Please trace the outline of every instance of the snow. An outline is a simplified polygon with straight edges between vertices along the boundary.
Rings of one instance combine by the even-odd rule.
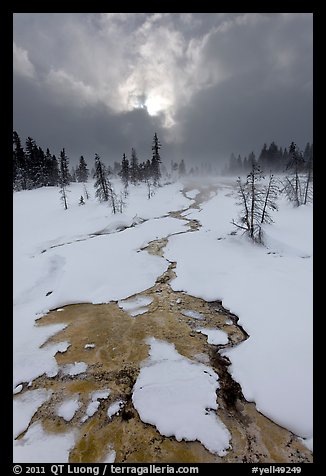
[[[200,193],[200,191],[196,189],[190,191],[187,191],[185,194],[188,198],[193,199]]]
[[[13,391],[13,393],[14,395],[20,393],[23,388],[23,385],[21,384],[17,386]]]
[[[313,451],[313,437],[305,439],[304,438],[300,438],[300,440],[304,445],[305,446],[311,451]]]
[[[73,364],[66,364],[62,369],[63,374],[66,375],[74,376],[82,373],[86,371],[88,366],[87,365],[85,362],[76,362]]]
[[[84,348],[86,349],[91,348],[95,348],[95,344],[93,343],[87,343],[89,344],[85,344]]]
[[[226,332],[217,329],[213,329],[201,328],[202,329],[197,329],[197,332],[199,332],[207,336],[207,340],[208,344],[217,345],[223,345],[228,343],[228,336]]]
[[[105,399],[107,399],[110,394],[110,390],[108,389],[102,389],[104,390],[99,390],[92,393],[92,400]]]
[[[100,405],[100,402],[96,400],[95,401],[91,401],[88,405],[86,410],[86,414],[82,419],[81,421],[83,422],[87,420],[89,416],[90,417],[93,416],[97,411]]]
[[[24,431],[25,431],[29,424],[33,416],[41,405],[45,402],[49,400],[52,394],[52,390],[40,389],[26,391],[25,393],[14,398],[13,403],[13,433],[15,438]]]
[[[148,201],[146,185],[130,186],[126,210],[121,214],[113,215],[107,204],[101,204],[96,201],[92,192],[92,183],[87,185],[92,198],[82,207],[78,206],[80,195],[84,193],[82,183],[69,185],[68,210],[63,210],[60,200],[58,187],[45,187],[28,191],[15,192],[13,196],[14,300],[13,346],[14,366],[14,387],[23,382],[29,382],[44,374],[54,376],[59,371],[54,357],[56,348],[47,346],[40,348],[45,341],[65,328],[65,324],[35,326],[35,319],[54,309],[62,312],[64,305],[83,302],[100,303],[124,299],[131,295],[141,292],[155,284],[155,279],[167,269],[168,264],[163,258],[150,255],[145,251],[138,251],[152,240],[184,230],[185,224],[170,217],[158,218],[173,210],[185,209],[189,204],[189,200],[181,194],[182,184],[177,183],[158,188],[154,196]],[[117,192],[122,189],[121,180],[112,180]],[[121,232],[116,231],[122,227],[127,227],[136,223],[141,223]]]
[[[203,364],[191,361],[178,353],[173,345],[156,339],[152,337],[146,341],[150,346],[149,358],[143,364],[133,390],[132,401],[143,422],[154,425],[163,436],[174,436],[179,441],[183,440],[192,441],[198,440],[212,453],[223,455],[229,446],[230,435],[223,423],[219,420],[214,411],[218,406],[216,400],[216,391],[219,387],[217,374],[210,368]]]
[[[82,423],[86,421],[87,419],[95,414],[98,409],[101,403],[97,400],[103,399],[107,399],[110,394],[110,390],[108,389],[104,389],[106,390],[102,390],[94,391],[91,395],[91,400],[86,409],[86,414],[81,420]]]
[[[111,420],[111,417],[119,412],[124,405],[124,401],[122,400],[117,400],[110,405],[107,411],[107,415]]]
[[[61,434],[46,433],[43,429],[41,423],[37,422],[32,424],[23,438],[14,442],[13,461],[15,463],[68,463],[69,453],[75,442],[75,437],[74,432],[60,433]]]
[[[108,453],[102,462],[103,463],[114,463],[115,461],[116,456],[116,452],[114,450],[110,449]]]
[[[204,316],[198,312],[197,311],[189,310],[182,310],[181,313],[182,314],[187,317],[190,317],[199,320],[203,320],[204,318]]]
[[[199,231],[171,236],[164,251],[166,259],[177,262],[172,288],[209,301],[221,300],[224,306],[239,317],[239,323],[251,337],[234,348],[221,351],[232,361],[229,370],[241,386],[246,399],[255,402],[259,411],[303,438],[307,445],[311,445],[312,427],[312,209],[310,205],[294,208],[282,197],[279,201],[279,210],[274,216],[275,224],[264,226],[265,246],[256,245],[240,234],[233,235],[235,228],[230,221],[238,215],[237,199],[233,195],[232,179],[217,183],[218,194],[211,193],[211,198],[199,209],[184,211],[189,219],[197,219],[202,226]],[[177,183],[159,188],[149,201],[145,185],[129,187],[128,205],[122,214],[113,215],[109,207],[96,201],[90,184],[91,199],[81,208],[78,203],[83,188],[82,184],[71,184],[68,198],[70,207],[66,212],[60,204],[58,187],[49,187],[14,193],[14,319],[13,323],[14,393],[18,392],[22,385],[42,375],[55,376],[59,370],[54,354],[68,350],[68,341],[43,345],[51,337],[64,329],[66,323],[37,326],[37,319],[52,309],[63,312],[64,305],[83,302],[101,303],[113,301],[123,305],[129,303],[126,299],[153,286],[157,277],[167,270],[168,262],[163,258],[149,254],[144,249],[150,241],[187,230],[186,222],[165,215],[172,210],[186,210],[193,200],[180,193],[183,184]],[[52,459],[52,447],[58,442],[59,461],[66,461],[73,435],[46,435],[39,424],[30,427],[22,440],[15,442],[15,452],[28,461],[27,448],[37,458]],[[150,350],[154,354],[160,348],[158,360],[152,355],[138,378],[150,378],[149,394],[155,381],[160,389],[160,380],[166,378],[169,385],[182,366],[200,373],[200,363],[191,362],[170,349],[164,358],[162,345],[155,343]],[[186,438],[193,433],[192,420],[179,431],[168,414],[164,425],[161,409],[154,403],[161,398],[157,395],[152,404],[157,410],[157,417],[151,410],[151,404],[143,410],[151,421],[177,437]],[[219,448],[227,448],[228,438],[217,421],[209,420],[208,414],[201,417],[209,421],[206,434],[198,423],[197,433],[208,445],[215,428],[220,428],[219,438],[214,440]],[[63,367],[64,374],[73,376],[86,371],[87,364],[80,362]],[[28,404],[20,406],[22,424],[30,421],[32,409],[39,407]],[[146,311],[149,303],[138,305],[125,311],[133,315]],[[167,367],[174,369],[169,379],[158,371]],[[113,181],[118,192],[122,189],[120,181]],[[27,395],[29,391],[16,396],[14,401]],[[211,379],[218,385],[216,376],[209,374]],[[136,396],[148,392],[137,389]],[[157,375],[151,374],[150,369],[156,369]],[[35,393],[35,405],[40,401]],[[199,409],[196,418],[201,422]],[[43,447],[48,454],[42,456]],[[182,379],[176,386],[185,384]],[[175,360],[171,354],[180,356]],[[47,442],[41,441],[45,434]]]
[[[57,351],[57,346],[53,345],[39,348],[45,341],[54,334],[65,328],[66,324],[53,324],[48,326],[36,327],[34,323],[32,308],[29,304],[16,307],[14,312],[13,333],[14,337],[13,342],[14,386],[23,382],[28,382],[32,381],[39,376],[45,373],[54,376],[58,371],[58,366],[54,356]]]
[[[188,217],[200,220],[202,227],[199,231],[170,237],[164,253],[169,260],[177,262],[176,277],[170,284],[175,291],[182,291],[209,301],[222,300],[223,306],[239,317],[239,323],[251,337],[234,348],[222,351],[231,361],[230,371],[234,379],[240,383],[246,400],[255,402],[258,410],[282,426],[305,438],[312,437],[312,251],[312,208],[309,204],[295,209],[283,199],[279,199],[279,212],[275,212],[273,216],[275,223],[264,227],[266,246],[257,245],[241,234],[233,235],[235,228],[230,221],[238,216],[239,208],[236,204],[237,200],[231,193],[220,184],[219,193],[202,206],[202,210],[194,210]]]
[[[57,346],[57,352],[62,353],[66,352],[67,350],[71,345],[68,341],[61,341],[63,342],[59,342]]]
[[[123,301],[119,301],[118,303],[119,307],[129,314],[129,315],[133,317],[146,313],[148,310],[147,306],[151,304],[153,300],[153,299],[146,296],[140,296],[134,298]]]
[[[63,418],[67,421],[70,421],[74,416],[77,410],[81,407],[81,403],[79,401],[79,397],[77,396],[66,400],[61,404],[58,407],[56,412],[58,416]]]

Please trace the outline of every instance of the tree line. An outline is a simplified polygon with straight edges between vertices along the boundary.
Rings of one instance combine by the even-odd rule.
[[[45,152],[36,142],[32,137],[27,137],[25,144],[25,150],[22,146],[21,140],[17,132],[13,130],[13,165],[12,170],[13,188],[15,191],[24,190],[28,190],[45,186],[59,186],[62,182],[66,185],[73,181],[83,182],[87,182],[89,175],[86,162],[83,156],[80,157],[78,165],[76,169],[69,169],[69,160],[63,147],[58,158],[47,148]]]
[[[69,159],[63,147],[58,158],[47,147],[45,152],[32,137],[27,137],[24,149],[21,140],[17,132],[13,130],[13,169],[12,167],[13,188],[15,191],[24,190],[28,190],[45,186],[59,186],[62,184],[67,185],[72,182],[87,182],[89,175],[87,164],[83,156],[81,156],[77,167],[69,168]],[[161,165],[160,152],[161,145],[156,132],[155,132],[152,147],[152,157],[146,161],[139,162],[135,148],[132,147],[130,161],[124,152],[121,163],[115,161],[113,171],[109,166],[105,167],[108,175],[113,173],[119,175],[126,186],[130,183],[135,184],[142,182],[152,181],[153,185],[158,185],[161,176],[160,163]],[[93,178],[98,165],[99,156],[95,153],[95,165],[92,169],[92,174]],[[181,171],[183,170],[184,165],[182,160]]]
[[[237,192],[241,209],[238,219],[231,222],[246,234],[254,241],[259,243],[263,243],[263,224],[274,223],[271,212],[277,210],[277,206],[276,201],[279,194],[284,193],[290,202],[297,207],[305,205],[313,200],[313,161],[312,146],[306,146],[305,153],[302,153],[293,141],[289,147],[288,158],[285,168],[286,175],[280,179],[276,179],[274,175],[270,172],[268,180],[264,182],[265,177],[260,162],[252,159],[251,168],[244,182],[239,175],[237,182]]]
[[[233,152],[231,155],[228,164],[224,170],[224,174],[235,175],[240,175],[249,173],[251,171],[253,163],[257,163],[262,170],[282,173],[282,172],[286,171],[287,165],[291,157],[291,153],[290,149],[280,147],[273,141],[268,148],[266,143],[264,144],[258,158],[257,158],[253,151],[249,155],[242,158],[240,153],[237,158]],[[304,151],[300,151],[297,147],[297,153],[302,157],[302,165],[309,164],[313,157],[313,145],[308,142],[305,147]]]
[[[63,147],[58,158],[47,148],[45,153],[31,137],[27,137],[25,150],[22,146],[20,138],[17,132],[13,130],[13,187],[15,191],[28,190],[45,186],[59,186],[61,199],[66,210],[68,206],[68,187],[71,182],[80,182],[84,184],[84,194],[80,198],[79,204],[84,205],[89,196],[86,184],[90,175],[85,158],[81,156],[77,167],[69,169],[69,159]],[[148,190],[148,199],[154,194],[154,187],[158,187],[161,176],[160,166],[161,162],[160,154],[161,144],[155,132],[152,144],[152,158],[144,162],[139,162],[135,148],[132,148],[130,160],[123,154],[121,163],[115,162],[113,171],[102,160],[99,155],[95,153],[94,165],[91,174],[94,179],[95,195],[100,202],[109,202],[112,208],[113,213],[122,212],[124,205],[124,199],[128,194],[128,187],[130,183],[136,185],[141,182],[146,182]],[[112,172],[120,177],[124,185],[124,195],[117,196],[110,180]]]

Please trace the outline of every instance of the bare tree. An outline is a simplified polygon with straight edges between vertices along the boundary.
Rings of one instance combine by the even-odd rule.
[[[237,181],[237,185],[239,200],[238,204],[242,205],[242,209],[239,222],[232,220],[232,223],[238,228],[244,230],[244,233],[247,233],[253,241],[262,243],[262,225],[265,223],[273,223],[269,210],[278,210],[275,201],[277,197],[277,193],[278,189],[275,183],[274,176],[270,175],[267,187],[260,183],[264,177],[258,164],[254,161],[250,172],[247,176],[246,182],[242,183],[240,176]]]
[[[111,206],[112,210],[114,214],[118,211],[118,202],[116,194],[114,190],[110,181],[108,180],[107,179],[108,191],[108,200]]]
[[[86,185],[84,184],[83,186],[86,199],[88,200],[90,198],[89,195]]]
[[[269,212],[269,210],[277,210],[277,208],[276,201],[279,189],[275,182],[275,179],[273,174],[271,174],[269,178],[268,184],[266,188],[265,189],[265,198],[262,210],[261,219],[261,224],[266,223],[273,223],[273,221]]]
[[[291,172],[291,176],[286,176],[285,179],[283,191],[285,192],[289,200],[295,204],[296,206],[300,206],[304,201],[304,192],[302,189],[302,181],[299,174],[303,171],[304,162],[302,153],[298,149],[295,143],[292,142],[289,149],[289,160],[286,168]]]
[[[150,199],[154,194],[154,185],[149,177],[147,180],[146,178],[147,190],[147,198]]]
[[[311,155],[309,159],[307,164],[306,179],[304,194],[304,202],[302,203],[306,204],[311,201],[312,201],[313,197],[313,156]]]
[[[65,210],[69,209],[68,208],[67,193],[68,192],[70,191],[66,189],[66,185],[62,182],[60,184],[60,190],[59,192],[61,196],[60,200],[61,199],[64,205]]]
[[[122,192],[121,191],[118,199],[117,202],[117,211],[120,213],[122,213],[124,208],[126,204],[124,200],[124,193]]]

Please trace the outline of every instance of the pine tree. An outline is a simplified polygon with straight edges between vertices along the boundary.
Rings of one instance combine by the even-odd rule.
[[[161,160],[159,151],[161,147],[161,145],[158,139],[156,131],[153,138],[152,153],[152,162],[151,160],[153,178],[154,182],[154,185],[158,185],[161,176],[160,167]]]
[[[35,141],[30,137],[28,137],[26,141],[26,150],[25,154],[26,160],[26,171],[27,187],[28,189],[32,189],[35,185],[35,176],[34,178],[35,170],[35,163],[37,162],[36,153],[37,147]]]
[[[278,148],[274,141],[270,144],[268,151],[267,152],[267,159],[265,167],[265,170],[271,171],[277,169],[277,165],[279,153]]]
[[[56,186],[60,184],[60,180],[59,167],[58,162],[55,155],[52,155],[51,160],[51,162],[49,162],[49,177],[50,185]]]
[[[289,160],[289,157],[287,148],[285,147],[284,149],[282,158],[281,163],[281,170],[283,173],[286,169],[287,164]]]
[[[186,169],[185,164],[183,159],[180,161],[179,168],[178,172],[180,177],[185,175],[186,173]]]
[[[243,172],[245,173],[249,172],[248,171],[249,166],[248,165],[249,161],[246,156],[245,156],[243,160]],[[250,155],[249,156],[250,158]]]
[[[109,197],[108,182],[106,167],[102,162],[98,154],[95,154],[95,169],[93,177],[96,179],[94,186],[96,190],[95,196],[96,195],[100,202],[105,201],[109,201]]]
[[[139,171],[138,160],[136,152],[134,148],[132,148],[131,153],[130,172],[130,180],[134,185],[138,182],[139,178]]]
[[[88,179],[89,173],[89,171],[87,167],[87,164],[83,156],[81,156],[79,160],[79,164],[76,170],[76,177],[78,182],[86,183]]]
[[[121,164],[121,170],[119,175],[120,175],[122,182],[126,188],[127,186],[128,188],[129,180],[129,172],[130,174],[129,166],[129,162],[127,158],[126,159],[126,155],[124,152]]]
[[[59,180],[61,200],[63,201],[64,207],[66,211],[68,208],[67,193],[70,191],[67,189],[67,185],[69,185],[70,181],[69,165],[69,161],[65,153],[64,147],[60,153],[59,166]]]
[[[262,169],[264,169],[267,161],[268,161],[268,156],[267,145],[268,144],[264,143],[263,147],[258,159],[258,162]]]
[[[237,160],[233,152],[232,151],[229,161],[229,173],[232,174],[236,174],[237,172]]]
[[[99,154],[95,154],[95,168],[94,177],[96,180],[94,186],[97,189],[95,194],[99,201],[108,201],[112,208],[114,215],[117,211],[117,200],[116,195],[110,182],[108,178],[108,170],[103,163],[98,155]]]
[[[59,161],[60,167],[59,166],[60,172],[59,170],[60,176],[60,184],[69,185],[70,181],[69,164],[69,160],[67,156],[66,155],[64,147],[60,153],[60,157]]]
[[[236,166],[237,174],[241,174],[243,169],[242,160],[240,153],[237,159],[237,164]]]
[[[311,143],[307,142],[303,155],[303,158],[305,162],[308,162],[310,155],[310,144]]]
[[[13,143],[14,147],[13,154],[13,185],[15,190],[27,190],[27,167],[25,153],[23,148],[22,148],[20,139],[18,133],[15,131],[13,131]]]
[[[44,159],[44,185],[47,186],[52,185],[51,180],[51,176],[50,178],[51,173],[52,161],[52,156],[49,149],[47,147]]]
[[[251,152],[248,157],[248,167],[250,171],[255,163],[256,165],[256,158],[254,152]]]

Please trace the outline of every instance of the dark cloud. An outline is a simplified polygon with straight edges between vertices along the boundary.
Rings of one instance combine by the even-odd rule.
[[[52,14],[14,14],[14,126],[24,140],[29,134],[43,147],[49,146],[55,154],[64,146],[73,160],[82,155],[93,157],[95,152],[110,161],[119,160],[124,152],[128,154],[132,146],[137,149],[141,159],[146,159],[150,156],[152,135],[157,131],[163,145],[162,154],[167,160],[183,158],[190,161],[205,160],[223,161],[231,152],[247,154],[252,150],[258,151],[264,142],[275,141],[284,147],[294,140],[301,147],[312,138],[312,14],[242,14]]]

